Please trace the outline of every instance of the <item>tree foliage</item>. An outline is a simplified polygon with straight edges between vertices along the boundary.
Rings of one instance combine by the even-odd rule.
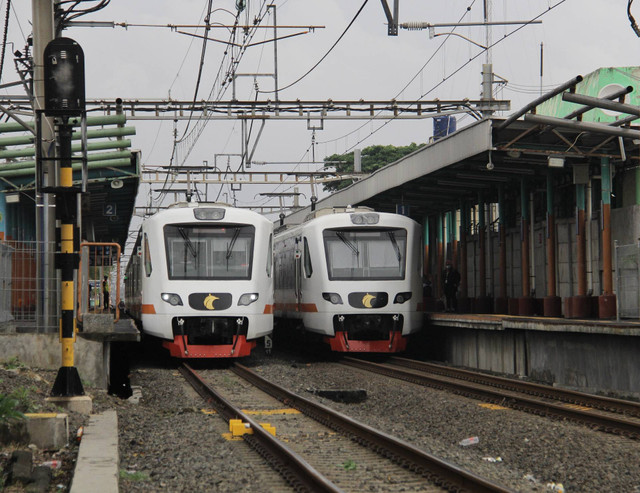
[[[370,173],[411,153],[421,148],[424,144],[411,143],[409,146],[375,145],[364,148],[361,155],[362,173]],[[332,155],[325,158],[326,168],[335,168],[336,172],[345,174],[352,173],[354,169],[354,152],[342,155],[336,154]],[[354,180],[350,179],[346,180],[324,183],[324,190],[333,192],[344,188],[351,184]],[[332,164],[331,161],[343,161],[343,163]]]

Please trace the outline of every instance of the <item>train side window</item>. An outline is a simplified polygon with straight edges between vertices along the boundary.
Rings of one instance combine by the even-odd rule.
[[[313,272],[311,260],[309,249],[308,242],[306,237],[304,237],[304,264],[305,274],[307,278],[310,278]]]
[[[273,235],[270,235],[268,244],[267,255],[266,272],[268,277],[270,278],[272,274],[273,252]]]
[[[149,244],[147,235],[145,232],[144,237],[144,257],[145,273],[146,277],[150,277],[152,270],[152,264],[151,260]]]

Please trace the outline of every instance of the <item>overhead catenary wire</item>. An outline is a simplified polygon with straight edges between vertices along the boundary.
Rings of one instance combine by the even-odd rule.
[[[432,61],[438,53],[444,46],[451,37],[449,34],[437,47],[436,49],[422,66],[416,73],[403,87],[396,95],[395,99],[408,88]],[[320,142],[317,143],[321,144],[325,144],[338,141],[356,133],[376,119],[380,112],[379,112],[370,119],[366,121],[355,129],[339,137]],[[472,0],[471,4],[466,7],[464,12],[458,21],[459,24],[468,14],[477,0]],[[453,31],[455,31],[454,27]]]
[[[7,39],[9,24],[10,13],[11,7],[11,0],[7,0],[6,10],[5,15],[5,19],[3,35],[3,39],[2,48],[0,56],[0,81],[2,81],[3,70],[4,66],[5,55],[7,43]]]
[[[368,0],[365,0],[352,19],[342,33],[329,49],[309,70],[297,79],[286,86],[278,88],[278,93],[289,88],[298,83],[306,77],[322,63],[338,44],[346,34],[359,16],[368,2]],[[261,90],[260,93],[275,93],[275,90]]]
[[[418,98],[417,101],[424,99],[428,95],[448,80],[457,74],[467,66],[485,53],[486,50],[490,49],[499,44],[521,30],[532,22],[540,18],[566,2],[568,0],[560,0],[529,20],[528,22],[516,28],[508,33],[503,37],[494,42],[485,49],[481,51],[462,64],[450,74],[432,87]],[[397,117],[388,119],[377,128],[373,130],[366,136],[345,150],[343,154],[350,151],[385,127],[390,123],[395,121]],[[398,116],[404,112],[402,111],[398,111]]]

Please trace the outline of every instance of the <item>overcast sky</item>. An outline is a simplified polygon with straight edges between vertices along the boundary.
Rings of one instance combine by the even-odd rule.
[[[280,99],[446,99],[480,98],[481,66],[485,59],[482,49],[459,37],[439,36],[430,40],[427,31],[401,31],[397,37],[387,37],[386,20],[380,0],[369,0],[349,31],[324,61],[303,80],[280,93]],[[493,0],[490,4],[491,20],[527,21],[539,16],[543,24],[527,26],[510,35],[518,26],[492,27],[491,42],[501,41],[490,51],[495,73],[510,82],[495,97],[511,100],[515,111],[540,93],[579,74],[584,75],[600,67],[639,65],[640,39],[633,33],[627,15],[627,0]],[[163,28],[141,27],[92,28],[73,27],[63,33],[79,42],[85,51],[87,98],[161,99],[170,97],[184,101],[193,98],[203,41]],[[279,85],[283,88],[303,75],[325,54],[360,9],[365,0],[276,0],[278,25],[320,25],[326,28],[278,43]],[[427,142],[432,133],[432,120],[394,122],[377,131],[382,121],[325,122],[324,130],[317,132],[316,159],[353,148],[377,144],[403,145]],[[123,22],[134,24],[202,24],[208,0],[113,0],[106,9],[77,19]],[[253,159],[257,161],[301,161],[300,170],[309,170],[311,134],[304,123],[268,122]],[[400,0],[400,22],[424,21],[432,23],[481,22],[483,17],[483,0]],[[235,122],[210,122],[184,164],[199,165],[205,160],[211,163],[216,153],[240,153],[240,125]],[[141,150],[144,165],[166,165],[170,160],[174,128],[171,122],[137,122],[133,147]],[[8,40],[21,50],[31,29],[31,1],[12,1]],[[273,44],[265,44],[248,49],[238,67],[238,73],[273,72]],[[226,46],[212,42],[208,43],[198,99],[208,99]],[[212,23],[232,24],[235,0],[213,0]],[[263,204],[267,199],[256,195],[265,189],[246,187],[237,195],[238,205]],[[487,40],[484,28],[457,28],[455,32],[483,46]],[[238,83],[237,99],[255,99],[252,79]],[[10,53],[8,49],[2,83],[16,80]],[[264,2],[247,0],[250,21]],[[259,90],[273,90],[272,79],[259,78]],[[540,44],[544,42],[544,78],[540,79]],[[270,38],[270,30],[258,31],[253,41]],[[218,29],[211,35],[223,40],[229,36],[226,29]],[[311,190],[301,189],[303,203],[308,203]],[[148,192],[143,189],[138,204],[148,203]],[[219,199],[231,201],[228,190],[225,186]],[[265,165],[256,169],[280,170],[284,167]],[[437,28],[436,34],[451,32],[452,28]],[[458,126],[474,121],[469,117],[464,117]],[[209,192],[215,197],[220,187],[213,187]],[[633,13],[640,19],[640,3]],[[185,124],[180,122],[177,131],[181,135]],[[266,17],[263,23],[272,25],[272,17]],[[0,2],[4,13],[7,0]],[[231,99],[228,91],[221,99]],[[262,93],[260,99],[274,96]],[[288,186],[277,191],[291,191]]]

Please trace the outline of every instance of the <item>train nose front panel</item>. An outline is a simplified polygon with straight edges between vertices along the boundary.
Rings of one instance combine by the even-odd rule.
[[[353,292],[348,295],[349,305],[354,308],[368,309],[385,307],[388,303],[388,294],[385,292]]]
[[[232,305],[232,295],[228,293],[218,293],[207,292],[203,293],[191,293],[188,298],[190,307],[196,310],[205,311],[219,311],[227,309]]]

